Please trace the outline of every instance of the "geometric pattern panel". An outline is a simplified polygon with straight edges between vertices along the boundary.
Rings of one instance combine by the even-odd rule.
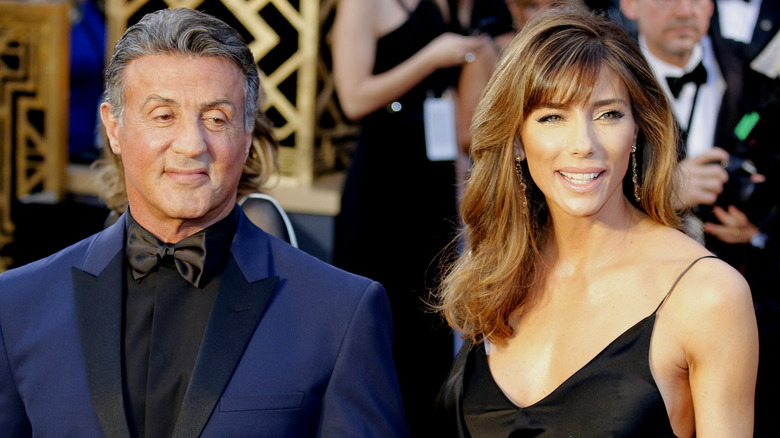
[[[38,2],[16,2],[0,1],[0,248],[10,241],[14,229],[10,210],[13,200],[42,200],[54,203],[64,195],[67,152],[68,94],[69,84],[69,46],[70,24],[68,13],[71,5],[67,2],[46,3]]]
[[[109,52],[127,27],[135,23],[146,13],[165,8],[189,8],[201,10],[222,19],[236,29],[245,39],[257,62],[266,99],[263,109],[274,124],[274,134],[280,143],[279,162],[281,172],[303,185],[309,185],[314,177],[315,111],[315,101],[317,93],[317,65],[320,17],[318,0],[106,0],[106,8]]]

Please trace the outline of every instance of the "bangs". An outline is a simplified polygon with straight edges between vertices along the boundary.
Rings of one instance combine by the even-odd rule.
[[[600,71],[608,61],[609,53],[601,43],[593,39],[577,38],[577,35],[568,35],[565,31],[544,40],[537,56],[536,62],[531,63],[535,68],[528,72],[523,114],[525,117],[536,108],[543,106],[566,106],[583,104],[588,101],[598,80]]]

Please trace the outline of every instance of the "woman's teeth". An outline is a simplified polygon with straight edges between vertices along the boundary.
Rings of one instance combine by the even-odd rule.
[[[559,171],[559,173],[571,183],[576,184],[582,185],[594,180],[601,174],[599,173],[575,173]]]

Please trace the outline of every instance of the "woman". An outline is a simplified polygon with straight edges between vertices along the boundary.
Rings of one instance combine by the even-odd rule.
[[[457,86],[459,66],[476,61],[495,49],[487,35],[468,35],[472,32],[511,30],[511,18],[502,0],[481,0],[473,3],[474,10],[463,9],[464,2],[448,0],[340,0],[333,28],[333,74],[341,106],[348,118],[360,122],[360,135],[346,178],[336,230],[334,261],[338,267],[380,281],[387,290],[394,316],[395,359],[412,436],[436,436],[428,430],[436,394],[450,367],[453,355],[451,335],[445,324],[425,309],[426,277],[433,260],[455,235],[456,206],[454,159],[456,145],[452,143],[452,155],[438,160],[429,158],[425,140],[426,132],[444,126],[443,119],[425,126],[423,112],[424,101],[445,96]],[[496,11],[505,11],[491,19],[483,19]],[[452,98],[436,102],[454,105]]]
[[[489,83],[472,125],[474,167],[461,205],[467,246],[442,283],[440,307],[451,326],[468,338],[441,393],[446,423],[455,436],[489,437],[552,436],[610,436],[751,437],[758,344],[749,287],[738,273],[679,231],[679,220],[672,207],[675,136],[670,110],[638,48],[621,30],[604,18],[576,9],[557,9],[531,20],[509,47]]]

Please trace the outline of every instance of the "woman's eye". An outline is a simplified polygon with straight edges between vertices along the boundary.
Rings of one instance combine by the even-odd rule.
[[[604,119],[611,120],[616,120],[620,119],[624,117],[623,113],[619,111],[609,111],[600,116]]]
[[[555,114],[551,114],[542,117],[538,119],[539,124],[540,123],[551,123],[558,122],[562,120],[562,116]]]

